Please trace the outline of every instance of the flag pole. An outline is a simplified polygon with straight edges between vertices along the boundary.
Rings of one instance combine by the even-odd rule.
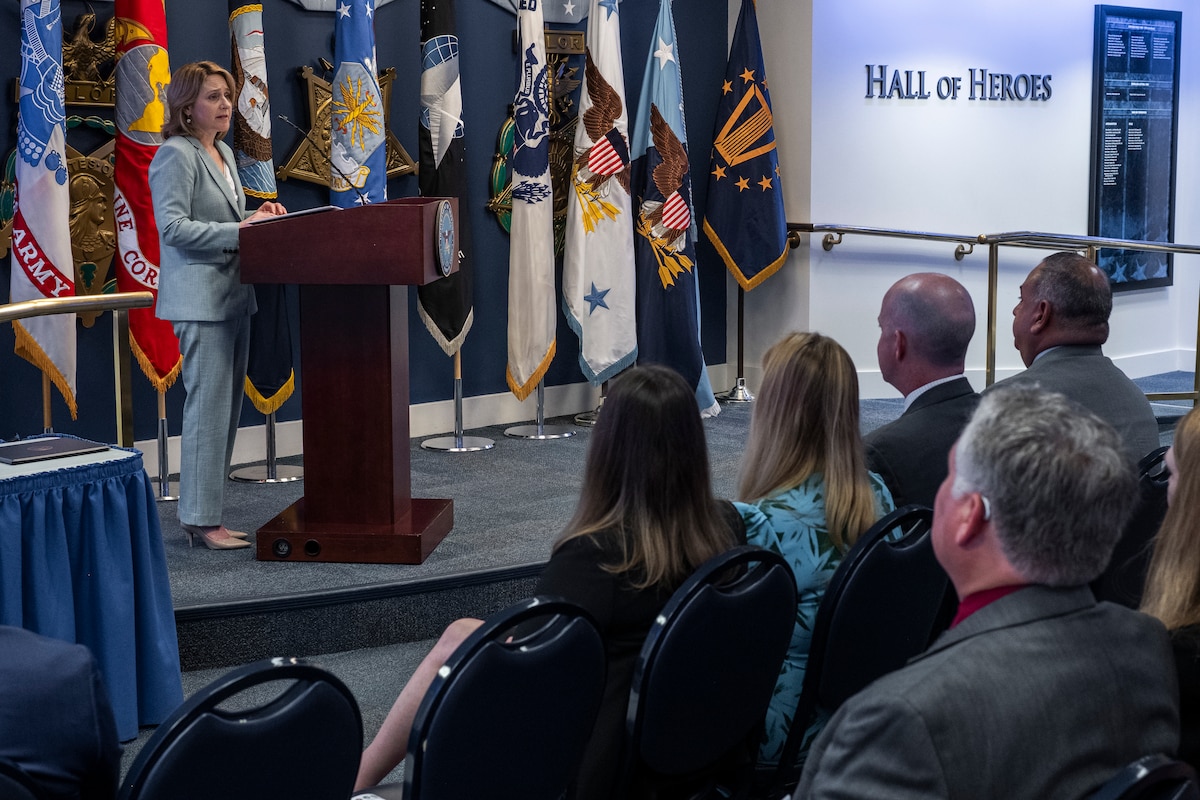
[[[43,421],[44,433],[53,433],[52,423],[51,400],[51,382],[48,372],[42,371],[42,389]]]
[[[249,483],[267,484],[292,482],[303,478],[303,470],[302,466],[286,465],[278,465],[277,460],[276,435],[276,415],[274,411],[265,415],[266,461],[264,465],[252,465],[231,471],[229,478],[235,481]]]
[[[728,391],[717,397],[720,401],[733,403],[752,402],[755,398],[746,385],[744,376],[745,372],[744,357],[744,313],[745,291],[739,284],[738,291],[737,318],[737,375],[734,386]]]
[[[168,458],[168,438],[165,395],[165,390],[160,389],[157,393],[158,411],[158,435],[157,439],[158,449],[159,492],[158,501],[177,501],[178,497],[170,494]]]
[[[588,427],[595,426],[598,421],[607,391],[608,381],[604,381],[601,385],[601,394],[597,404],[593,410],[577,414],[574,418],[575,424]]]
[[[467,452],[476,452],[493,448],[495,441],[487,437],[464,436],[463,430],[461,346],[453,355],[454,371],[454,402],[455,418],[454,435],[450,437],[442,437],[426,440],[421,443],[422,449],[456,453]]]
[[[544,424],[544,403],[545,389],[544,379],[537,384],[537,411],[536,424],[510,427],[504,431],[505,435],[512,438],[520,438],[542,440],[566,438],[574,435],[576,431],[570,427],[554,425],[548,426]]]

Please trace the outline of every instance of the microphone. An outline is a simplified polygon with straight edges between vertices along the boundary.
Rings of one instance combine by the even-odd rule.
[[[314,147],[317,153],[321,155],[333,171],[344,180],[357,195],[360,205],[368,205],[370,202],[364,194],[354,184],[346,173],[332,161],[330,157],[324,153],[323,149],[317,141],[307,132],[293,122],[286,116],[282,114],[277,114],[278,118],[297,131]]]

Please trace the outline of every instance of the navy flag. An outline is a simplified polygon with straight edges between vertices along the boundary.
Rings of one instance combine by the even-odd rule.
[[[457,38],[453,0],[421,0],[421,33],[422,63],[419,138],[419,193],[423,196],[450,196],[460,198],[460,209],[465,210],[465,152],[459,62],[459,42]],[[464,212],[458,220],[456,233],[460,251],[458,271],[431,283],[418,287],[418,311],[428,330],[448,356],[459,350],[472,324],[472,270],[469,258],[470,248],[466,217]]]
[[[743,290],[750,291],[782,267],[787,255],[787,231],[770,98],[753,0],[743,0],[730,53],[714,134],[704,231]]]

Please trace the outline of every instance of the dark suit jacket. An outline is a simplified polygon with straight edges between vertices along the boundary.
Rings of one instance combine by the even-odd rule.
[[[996,384],[1035,384],[1046,390],[1060,393],[1080,404],[1111,424],[1121,436],[1127,454],[1135,464],[1145,455],[1160,445],[1157,422],[1146,395],[1102,352],[1101,346],[1068,345],[1054,348],[1035,360],[1027,370]]]
[[[1162,624],[1146,615],[1108,603],[1097,604],[1087,587],[1056,589],[1032,585],[1000,599],[973,613],[905,667],[876,681],[838,709],[810,752],[796,797],[829,800],[836,798],[954,798],[958,800],[1077,800],[1090,794],[1126,764],[1148,753],[1174,754],[1179,740],[1178,693],[1170,643]]]
[[[871,432],[865,438],[868,469],[880,475],[891,492],[897,508],[910,503],[918,503],[932,508],[937,491],[948,472],[947,459],[948,453],[976,407],[979,397],[965,377],[933,387],[919,396],[898,419]]]
[[[107,800],[116,796],[121,754],[112,710],[92,654],[85,646],[50,639],[19,628],[0,625],[0,755],[19,765],[41,785],[44,798],[55,799]]]

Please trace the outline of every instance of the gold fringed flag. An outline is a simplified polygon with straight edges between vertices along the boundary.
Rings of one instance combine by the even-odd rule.
[[[170,81],[165,14],[162,0],[115,0],[117,52],[116,85],[117,96],[116,119],[114,215],[117,231],[117,284],[120,291],[151,291],[157,303],[159,266],[159,238],[147,176],[149,165],[162,141],[161,129],[165,119],[165,90]],[[157,391],[165,391],[177,378],[182,364],[177,341],[170,322],[156,318],[154,307],[129,311],[132,349],[148,379]]]
[[[74,269],[69,228],[70,206],[65,138],[65,113],[61,15],[58,0],[22,0],[20,13],[22,28],[17,135],[16,186],[17,202],[12,228],[11,302],[74,296]],[[40,368],[63,395],[73,419],[77,416],[76,387],[76,331],[74,314],[35,317],[13,322],[16,354]]]

